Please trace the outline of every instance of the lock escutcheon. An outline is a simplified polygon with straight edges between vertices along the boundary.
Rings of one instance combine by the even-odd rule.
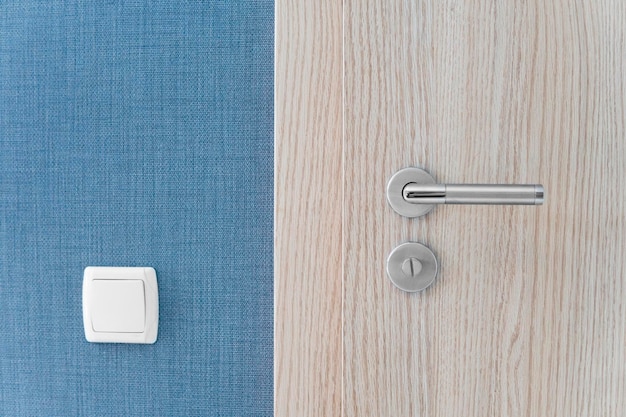
[[[406,242],[395,248],[390,254],[387,260],[387,273],[392,283],[402,291],[411,292],[416,292],[424,290],[434,282],[438,272],[438,263],[435,255],[430,248],[420,243],[414,242]]]

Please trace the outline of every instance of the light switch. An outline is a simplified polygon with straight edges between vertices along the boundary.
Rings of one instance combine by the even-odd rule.
[[[83,285],[83,320],[86,339],[91,342],[127,343],[155,343],[158,330],[158,290],[155,269],[147,267],[87,267],[84,272]]]
[[[142,280],[94,280],[92,284],[92,326],[95,332],[103,332],[142,333],[145,328],[145,313],[144,286]]]

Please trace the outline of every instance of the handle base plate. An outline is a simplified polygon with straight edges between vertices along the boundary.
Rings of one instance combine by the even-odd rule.
[[[403,191],[405,186],[410,183],[427,184],[436,184],[435,179],[426,171],[422,169],[413,167],[409,167],[400,170],[393,175],[389,181],[387,187],[387,199],[391,207],[400,215],[411,218],[423,216],[429,212],[434,208],[434,204],[416,204],[407,202],[403,197]]]

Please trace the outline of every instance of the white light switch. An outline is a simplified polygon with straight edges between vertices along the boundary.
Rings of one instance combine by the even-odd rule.
[[[95,332],[103,332],[142,333],[145,328],[145,315],[144,286],[142,280],[94,280],[92,284],[92,326]]]
[[[135,267],[87,267],[84,272],[83,287],[83,319],[86,340],[92,342],[129,343],[155,343],[158,330],[158,292],[155,269],[151,268]]]

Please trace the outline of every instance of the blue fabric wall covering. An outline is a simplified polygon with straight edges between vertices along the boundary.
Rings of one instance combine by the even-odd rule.
[[[272,414],[273,278],[273,3],[257,1],[178,2],[98,1],[0,1],[0,416],[266,416]],[[83,337],[81,290],[83,269],[88,265],[151,266],[157,270],[160,295],[159,337],[155,345],[89,344]]]

